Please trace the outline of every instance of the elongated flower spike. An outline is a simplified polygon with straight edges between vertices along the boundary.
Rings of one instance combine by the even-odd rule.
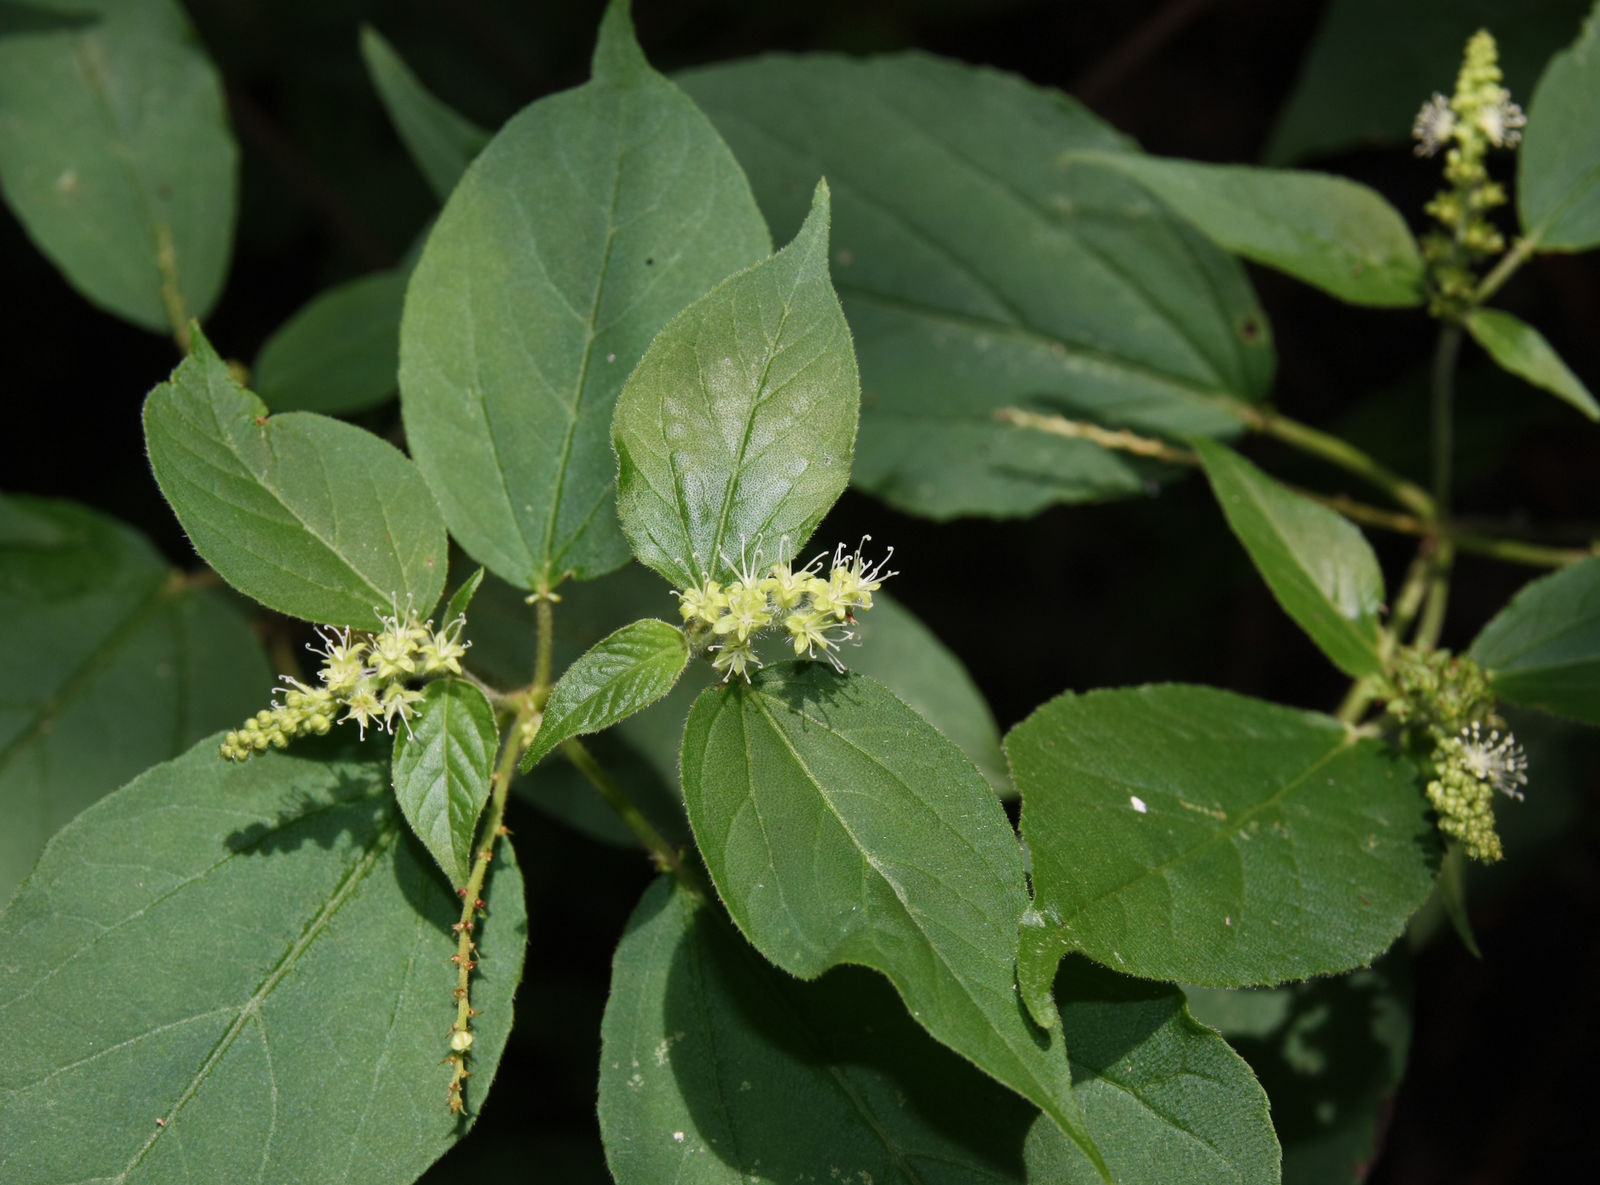
[[[876,564],[866,560],[863,549],[871,536],[866,536],[852,553],[841,544],[831,553],[824,551],[798,569],[791,563],[773,563],[762,572],[761,545],[742,547],[738,565],[724,554],[723,564],[737,575],[726,587],[714,579],[678,593],[681,614],[692,637],[699,631],[715,638],[713,665],[728,680],[738,675],[748,680],[750,668],[762,666],[753,645],[761,635],[781,623],[797,656],[822,657],[841,672],[845,669],[837,654],[840,644],[856,639],[848,626],[872,607],[872,595],[894,572],[886,569],[894,549]],[[782,550],[790,550],[785,537]]]
[[[1436,93],[1422,106],[1412,126],[1417,155],[1431,157],[1445,148],[1444,180],[1448,184],[1424,208],[1442,227],[1421,240],[1433,290],[1430,312],[1447,320],[1461,316],[1472,304],[1478,281],[1474,269],[1483,260],[1504,250],[1504,238],[1488,217],[1490,211],[1508,201],[1503,186],[1491,180],[1484,160],[1489,149],[1515,147],[1527,118],[1502,85],[1495,40],[1485,29],[1469,38],[1453,96]]]
[[[383,628],[375,634],[362,634],[348,628],[316,627],[320,644],[307,647],[321,659],[320,686],[312,687],[286,676],[279,703],[261,711],[225,737],[219,752],[227,759],[240,761],[271,748],[283,748],[297,736],[326,734],[335,723],[354,722],[363,739],[368,726],[391,732],[397,727],[408,727],[423,694],[411,682],[462,673],[460,661],[468,646],[459,639],[466,620],[460,615],[435,632],[430,621],[419,621],[414,611],[395,608],[391,615],[378,617]]]

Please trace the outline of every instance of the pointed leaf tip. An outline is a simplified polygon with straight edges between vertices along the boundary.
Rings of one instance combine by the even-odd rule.
[[[651,69],[638,41],[631,16],[631,0],[612,0],[602,18],[592,62],[592,76],[597,79],[616,79],[638,71]]]

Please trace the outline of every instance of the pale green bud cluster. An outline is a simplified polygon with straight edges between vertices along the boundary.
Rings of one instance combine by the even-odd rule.
[[[1495,712],[1495,698],[1485,673],[1472,661],[1444,650],[1426,651],[1407,649],[1398,653],[1386,690],[1389,712],[1417,734],[1419,742],[1427,746],[1433,774],[1425,793],[1438,814],[1440,830],[1461,842],[1468,856],[1487,863],[1502,859],[1503,847],[1496,831],[1493,803],[1495,791],[1521,801],[1520,787],[1527,784],[1525,754]]]
[[[852,640],[856,614],[872,608],[872,595],[894,572],[885,570],[893,549],[879,563],[869,564],[859,547],[847,555],[840,544],[830,559],[825,552],[798,570],[787,563],[776,563],[761,572],[759,547],[753,559],[747,559],[739,576],[726,586],[714,579],[679,593],[681,616],[690,629],[707,630],[715,639],[713,665],[727,679],[737,675],[748,679],[748,668],[761,666],[754,649],[755,639],[772,628],[783,628],[797,656],[824,657],[840,671],[844,669],[836,654],[841,642]]]
[[[270,748],[282,749],[297,736],[326,734],[335,722],[355,721],[363,736],[368,725],[392,732],[396,724],[409,722],[423,693],[409,683],[449,674],[459,675],[467,644],[460,640],[465,617],[458,617],[435,632],[432,621],[419,621],[413,613],[402,618],[399,613],[380,619],[385,629],[375,634],[319,626],[322,647],[312,651],[321,656],[320,686],[312,687],[286,676],[281,702],[258,713],[226,736],[220,748],[222,757],[239,762]]]
[[[1413,126],[1417,155],[1431,156],[1447,145],[1444,175],[1447,184],[1425,208],[1444,228],[1422,238],[1423,252],[1429,264],[1434,291],[1430,310],[1437,316],[1457,317],[1470,307],[1477,283],[1473,265],[1505,249],[1504,237],[1488,220],[1488,212],[1508,201],[1503,186],[1490,180],[1484,161],[1489,148],[1514,147],[1519,141],[1526,117],[1501,84],[1495,39],[1484,29],[1469,38],[1454,95],[1448,99],[1437,93],[1422,107]]]
[[[1527,783],[1525,754],[1511,735],[1492,730],[1485,737],[1475,723],[1456,736],[1443,739],[1434,751],[1435,778],[1428,783],[1426,794],[1440,817],[1439,829],[1461,841],[1468,856],[1486,863],[1501,860],[1504,850],[1495,828],[1492,793],[1496,790],[1520,801],[1523,796],[1519,788]]]

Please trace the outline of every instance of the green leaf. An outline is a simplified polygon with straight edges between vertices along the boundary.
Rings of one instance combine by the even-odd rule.
[[[618,513],[636,557],[681,590],[735,575],[753,547],[772,563],[792,560],[848,482],[859,404],[859,385],[850,334],[828,276],[829,194],[825,180],[816,187],[811,214],[793,241],[768,261],[723,283],[671,321],[653,343],[624,388],[617,406],[613,433],[618,463]]]
[[[1377,1154],[1383,1114],[1403,1076],[1410,1039],[1410,984],[1405,962],[1390,956],[1371,968],[1279,988],[1240,991],[1188,988],[1189,1004],[1197,1019],[1220,1030],[1252,1067],[1270,1098],[1274,1124],[1283,1146],[1283,1179],[1293,1185],[1360,1185]]]
[[[392,270],[361,277],[323,292],[295,314],[267,340],[256,360],[252,382],[263,401],[275,411],[304,410],[336,415],[361,410],[384,402],[396,392],[399,343],[399,325],[407,278],[405,271]]]
[[[1518,154],[1517,201],[1525,233],[1542,251],[1582,251],[1600,245],[1600,6],[1592,8],[1577,39],[1566,49],[1552,57],[1533,92],[1528,108],[1527,130]]]
[[[800,223],[813,178],[822,171],[836,192],[833,271],[863,370],[862,426],[851,480],[903,509],[934,517],[1029,514],[1054,503],[1143,494],[1154,467],[1083,441],[1066,441],[997,423],[995,410],[1020,404],[1160,435],[1231,434],[1239,429],[1230,401],[1262,397],[1274,369],[1268,324],[1238,264],[1158,205],[1137,184],[1099,169],[1072,168],[1063,158],[1080,150],[1133,151],[1132,145],[1072,99],[998,72],[916,54],[860,59],[815,55],[761,58],[686,73],[681,81],[733,146],[777,236]]]
[[[440,619],[441,625],[446,626],[460,618],[464,618],[485,576],[485,570],[480,566],[471,572],[459,585],[456,591],[451,595],[446,608]]]
[[[1384,585],[1377,559],[1359,529],[1336,512],[1282,486],[1235,452],[1215,442],[1198,439],[1192,442],[1230,526],[1281,605],[1336,666],[1354,678],[1381,673],[1379,653]]]
[[[981,776],[952,744],[881,686],[862,676],[839,676],[820,663],[767,667],[749,684],[722,685],[700,696],[685,727],[681,776],[694,835],[718,892],[746,938],[783,970],[808,979],[842,962],[873,967],[887,975],[920,1025],[940,1041],[1043,1109],[1075,1142],[1094,1150],[1071,1092],[1071,1078],[1059,1031],[1043,1032],[1018,1007],[1015,977],[1016,926],[1027,903],[1019,846],[999,803]]]
[[[1585,385],[1569,368],[1539,331],[1511,314],[1492,309],[1479,308],[1468,313],[1463,322],[1470,334],[1502,368],[1555,395],[1576,408],[1592,420],[1600,420],[1600,407]]]
[[[522,759],[521,768],[525,772],[560,743],[572,737],[605,729],[662,698],[673,688],[688,662],[689,652],[683,631],[660,620],[646,619],[624,626],[597,644],[567,669],[550,693],[538,733]]]
[[[379,628],[379,615],[397,603],[426,616],[440,597],[446,573],[447,542],[438,507],[418,472],[397,449],[362,429],[311,413],[295,412],[269,418],[261,401],[239,385],[196,326],[191,356],[145,402],[144,427],[151,464],[162,490],[200,555],[240,591],[285,614],[327,624]]]
[[[1057,977],[1055,992],[1073,1063],[1075,1097],[1118,1185],[1274,1185],[1279,1179],[1279,1149],[1265,1095],[1246,1064],[1221,1037],[1193,1019],[1178,988],[1135,981],[1079,959],[1067,959]],[[1025,1149],[1028,1181],[1040,1185],[1075,1185],[1097,1181],[1081,1152],[1041,1116],[1029,1133]]]
[[[1600,558],[1590,558],[1529,583],[1482,630],[1467,653],[1487,672],[1496,694],[1506,701],[1600,726]]]
[[[749,1181],[870,1181],[876,1184],[1021,1185],[1023,1134],[1038,1112],[923,1035],[883,979],[861,969],[841,968],[816,983],[799,982],[761,961],[716,912],[660,880],[642,898],[617,949],[602,1031],[599,1113],[609,1166],[618,1184],[742,1185]]]
[[[476,824],[489,796],[499,737],[493,709],[483,692],[468,681],[438,678],[426,686],[415,717],[395,733],[391,776],[400,809],[414,832],[455,887],[464,886],[470,877]]]
[[[1515,97],[1525,98],[1548,58],[1570,38],[1572,27],[1589,5],[1589,0],[1413,0],[1334,0],[1325,7],[1319,28],[1267,144],[1263,160],[1273,164],[1407,143],[1415,114],[1432,91],[1450,92],[1460,67],[1464,44],[1475,30],[1487,27],[1495,34],[1506,85]]]
[[[137,325],[159,332],[180,331],[190,317],[205,317],[216,300],[228,267],[236,203],[237,150],[228,127],[220,82],[182,10],[173,0],[29,0],[29,8],[80,20],[21,22],[0,40],[0,189],[33,241],[87,300]]]
[[[488,133],[450,108],[426,89],[392,47],[374,28],[363,24],[360,33],[360,51],[369,74],[395,129],[441,203],[447,200],[465,170],[490,139]]]
[[[473,558],[520,588],[550,587],[567,574],[589,579],[624,564],[629,552],[614,513],[616,465],[609,438],[613,409],[625,379],[665,323],[725,277],[766,257],[771,243],[740,168],[708,122],[678,88],[648,67],[634,39],[624,3],[614,2],[605,16],[589,84],[538,101],[508,122],[465,174],[433,229],[413,277],[402,322],[400,383],[408,444],[440,501],[453,535]]]
[[[451,925],[460,907],[394,809],[380,744],[358,751],[317,740],[235,765],[217,758],[215,737],[96,804],[54,838],[0,922],[0,1020],[8,1049],[0,1118],[0,1184],[71,1180],[323,1182],[386,1184],[412,1180],[470,1126],[444,1108],[446,1031],[454,1015]],[[475,1035],[469,1117],[487,1093],[507,1036],[526,937],[521,878],[508,847],[492,867],[492,916],[475,935],[484,958],[474,977]]]
[[[658,702],[585,742],[598,762],[625,789],[647,819],[674,845],[686,845],[692,839],[683,809],[677,764],[684,722],[695,697],[713,678],[709,663],[692,664],[672,692]],[[670,611],[674,603],[661,579],[636,563],[584,584],[581,596],[565,596],[554,612],[553,670],[563,670],[621,625],[651,612]],[[534,665],[535,612],[523,593],[489,574],[474,602],[464,635],[471,642],[470,663],[474,671],[503,687],[524,684]],[[516,776],[512,792],[548,815],[586,836],[637,851],[638,840],[569,760],[544,761],[533,774]]]
[[[1410,306],[1423,302],[1425,267],[1415,241],[1400,214],[1376,191],[1345,178],[1321,173],[1209,164],[1117,152],[1082,152],[1063,157],[1064,162],[1108,169],[1137,181],[1221,247],[1243,257],[1277,269],[1353,305]]]
[[[1019,959],[1019,981],[1029,1002],[1049,987],[1060,954],[1075,948],[1109,967],[1142,977],[1229,986],[1266,984],[1341,971],[1368,963],[1390,944],[1432,889],[1441,851],[1415,769],[1376,740],[1359,739],[1331,717],[1294,710],[1203,687],[1167,685],[1063,696],[1046,704],[1008,734],[1005,747],[1023,799],[1022,832],[1031,851],[1035,907]]]
[[[176,755],[212,731],[236,724],[265,703],[273,676],[247,622],[229,596],[178,577],[143,537],[127,526],[73,503],[0,496],[0,619],[6,623],[9,688],[0,694],[0,897],[2,905],[36,860],[48,837],[86,806],[154,764]]]
[[[1000,735],[992,711],[961,662],[918,617],[882,591],[874,594],[872,611],[859,615],[853,629],[859,643],[843,652],[843,659],[852,670],[880,682],[959,747],[1002,797],[1016,796],[1000,745]]]

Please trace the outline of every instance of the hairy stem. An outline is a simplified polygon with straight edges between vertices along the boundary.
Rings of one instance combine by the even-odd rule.
[[[701,900],[710,900],[710,893],[697,868],[655,828],[587,748],[577,739],[562,742],[561,751],[590,783],[636,837],[660,870],[670,872],[684,888]]]
[[[1431,431],[1432,481],[1437,519],[1444,519],[1449,513],[1453,473],[1452,457],[1455,374],[1463,333],[1460,324],[1448,323],[1441,327],[1436,347],[1431,380]],[[1426,601],[1414,644],[1425,649],[1435,647],[1442,632],[1448,600],[1450,578],[1455,549],[1450,537],[1440,537],[1432,555]]]
[[[466,1068],[472,1041],[471,1019],[478,1014],[470,1000],[471,974],[477,963],[477,946],[474,936],[475,924],[485,913],[484,888],[497,839],[510,834],[503,821],[510,785],[525,744],[524,735],[538,710],[530,697],[524,701],[506,734],[506,739],[491,779],[490,798],[480,831],[472,870],[467,884],[456,891],[462,899],[461,917],[453,927],[457,935],[457,951],[450,959],[458,968],[456,989],[457,1016],[451,1028],[451,1053],[445,1060],[452,1070],[448,1093],[448,1108],[453,1115],[464,1112],[463,1082],[470,1075]]]

